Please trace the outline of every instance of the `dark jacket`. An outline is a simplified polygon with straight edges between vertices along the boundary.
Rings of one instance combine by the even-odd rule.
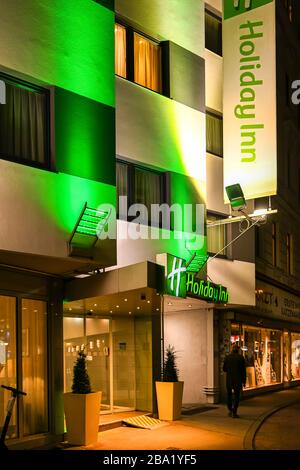
[[[226,386],[234,388],[242,388],[243,384],[245,384],[246,380],[246,369],[244,357],[240,354],[235,352],[228,354],[225,358],[223,367],[223,371],[227,373],[226,380]]]

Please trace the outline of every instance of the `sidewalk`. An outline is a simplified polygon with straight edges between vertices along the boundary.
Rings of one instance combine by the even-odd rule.
[[[242,401],[239,408],[239,420],[228,417],[226,405],[215,405],[217,408],[189,416],[183,416],[181,420],[176,421],[154,430],[150,430],[126,427],[124,426],[105,431],[99,433],[98,443],[87,447],[71,447],[67,450],[178,450],[248,450],[253,449],[255,435],[266,418],[275,412],[284,407],[300,401],[300,386],[290,389],[263,395]],[[289,432],[288,426],[284,432]]]

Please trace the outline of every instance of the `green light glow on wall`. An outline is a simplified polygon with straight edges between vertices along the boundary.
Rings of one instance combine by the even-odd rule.
[[[9,0],[1,10],[0,26],[1,61],[2,65],[41,80],[46,84],[60,87],[111,106],[115,105],[114,79],[114,13],[100,4],[90,0],[28,0],[24,1],[16,0]]]

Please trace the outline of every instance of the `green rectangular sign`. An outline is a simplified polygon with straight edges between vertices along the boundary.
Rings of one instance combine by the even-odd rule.
[[[185,260],[168,254],[166,266],[167,266],[166,279],[166,293],[173,296],[185,298],[188,296],[215,303],[228,303],[229,299],[229,294],[226,287],[219,284],[215,284],[210,281],[203,280],[196,278],[196,273],[190,272],[187,271]]]
[[[272,2],[274,0],[224,0],[223,3],[224,18],[225,20],[239,15],[263,6],[267,4]]]

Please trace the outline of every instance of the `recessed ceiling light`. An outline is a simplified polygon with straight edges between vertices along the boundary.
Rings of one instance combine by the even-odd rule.
[[[113,313],[112,309],[111,311],[110,309],[110,313]]]
[[[69,308],[69,311],[72,311],[72,308]]]
[[[75,278],[83,278],[90,277],[90,275],[88,274],[78,274],[80,275],[76,275]]]
[[[148,305],[150,302],[150,300],[147,300]]]
[[[119,305],[116,305],[116,308],[119,308]]]
[[[168,306],[172,306],[172,302],[168,302]]]
[[[159,308],[156,308],[156,311],[159,311]]]
[[[190,308],[192,308],[192,305],[190,304],[187,306]]]
[[[95,310],[91,309],[90,308],[90,312],[93,312]]]
[[[97,304],[94,304],[94,307],[97,307]]]
[[[126,298],[124,300],[126,303],[128,299]]]
[[[137,309],[138,310],[141,308],[138,306]]]
[[[131,313],[133,312],[129,311],[129,315],[133,314]]]

